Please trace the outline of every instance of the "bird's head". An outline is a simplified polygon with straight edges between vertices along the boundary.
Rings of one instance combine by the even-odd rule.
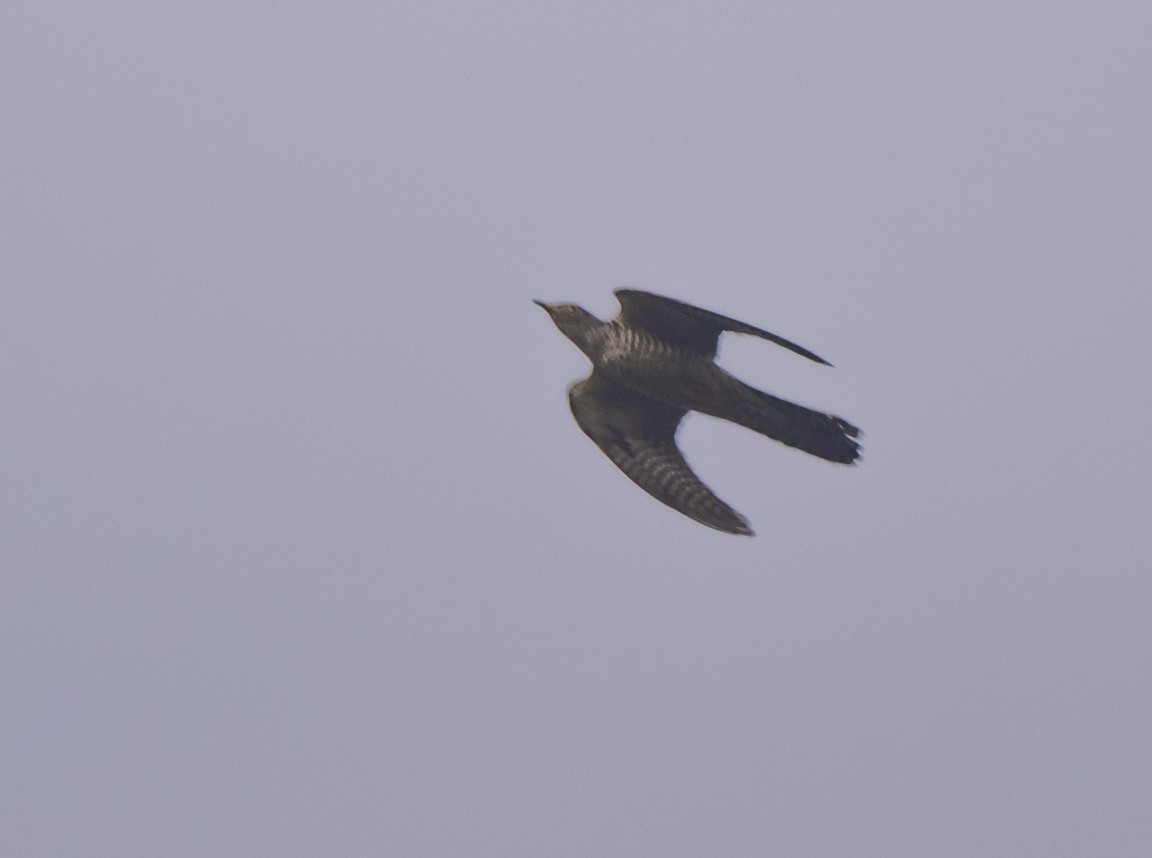
[[[600,320],[579,306],[565,303],[550,304],[537,300],[533,301],[545,310],[559,329],[571,340],[579,346],[583,348],[592,332],[603,324]]]

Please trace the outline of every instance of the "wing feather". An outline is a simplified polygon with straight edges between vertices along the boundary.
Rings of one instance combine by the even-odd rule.
[[[685,412],[652,400],[594,371],[588,378],[571,386],[569,393],[571,408],[579,426],[626,476],[659,501],[705,525],[727,533],[751,535],[752,531],[743,517],[717,497],[694,473],[675,444],[675,432]]]
[[[719,335],[725,331],[752,335],[768,340],[808,359],[829,366],[829,362],[795,343],[752,325],[688,304],[641,290],[620,289],[615,292],[621,307],[620,319],[627,326],[645,329],[661,340],[715,357]]]

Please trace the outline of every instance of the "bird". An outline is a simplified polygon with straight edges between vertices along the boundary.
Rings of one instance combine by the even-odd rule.
[[[694,473],[676,443],[676,433],[685,415],[692,410],[736,423],[829,462],[851,465],[860,457],[859,429],[845,419],[789,402],[742,383],[714,362],[720,334],[728,332],[758,336],[824,366],[832,364],[807,349],[758,327],[667,297],[636,289],[619,289],[614,292],[621,308],[617,318],[604,322],[576,304],[533,301],[549,314],[556,327],[586,355],[593,367],[589,376],[568,386],[569,405],[579,427],[626,476],[660,502],[706,526],[729,534],[753,536],[748,521],[709,489]]]

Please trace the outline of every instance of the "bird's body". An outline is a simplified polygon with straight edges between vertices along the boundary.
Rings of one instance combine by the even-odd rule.
[[[589,377],[569,387],[570,406],[580,427],[627,476],[659,500],[706,525],[729,533],[752,534],[745,520],[713,494],[690,469],[674,442],[680,420],[689,411],[697,411],[737,423],[821,458],[850,465],[859,456],[858,429],[842,419],[782,400],[743,384],[713,362],[720,333],[727,330],[762,337],[819,363],[828,363],[802,347],[753,326],[681,302],[637,290],[617,290],[622,313],[614,320],[605,323],[574,304],[541,304],[559,328],[586,354],[594,369]]]

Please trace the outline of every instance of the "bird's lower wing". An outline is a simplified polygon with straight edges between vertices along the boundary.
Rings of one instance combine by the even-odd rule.
[[[597,373],[571,387],[569,392],[572,411],[579,426],[626,476],[659,501],[707,526],[732,534],[751,535],[752,531],[743,517],[717,497],[693,472],[675,444],[675,431],[685,412],[649,399]]]

